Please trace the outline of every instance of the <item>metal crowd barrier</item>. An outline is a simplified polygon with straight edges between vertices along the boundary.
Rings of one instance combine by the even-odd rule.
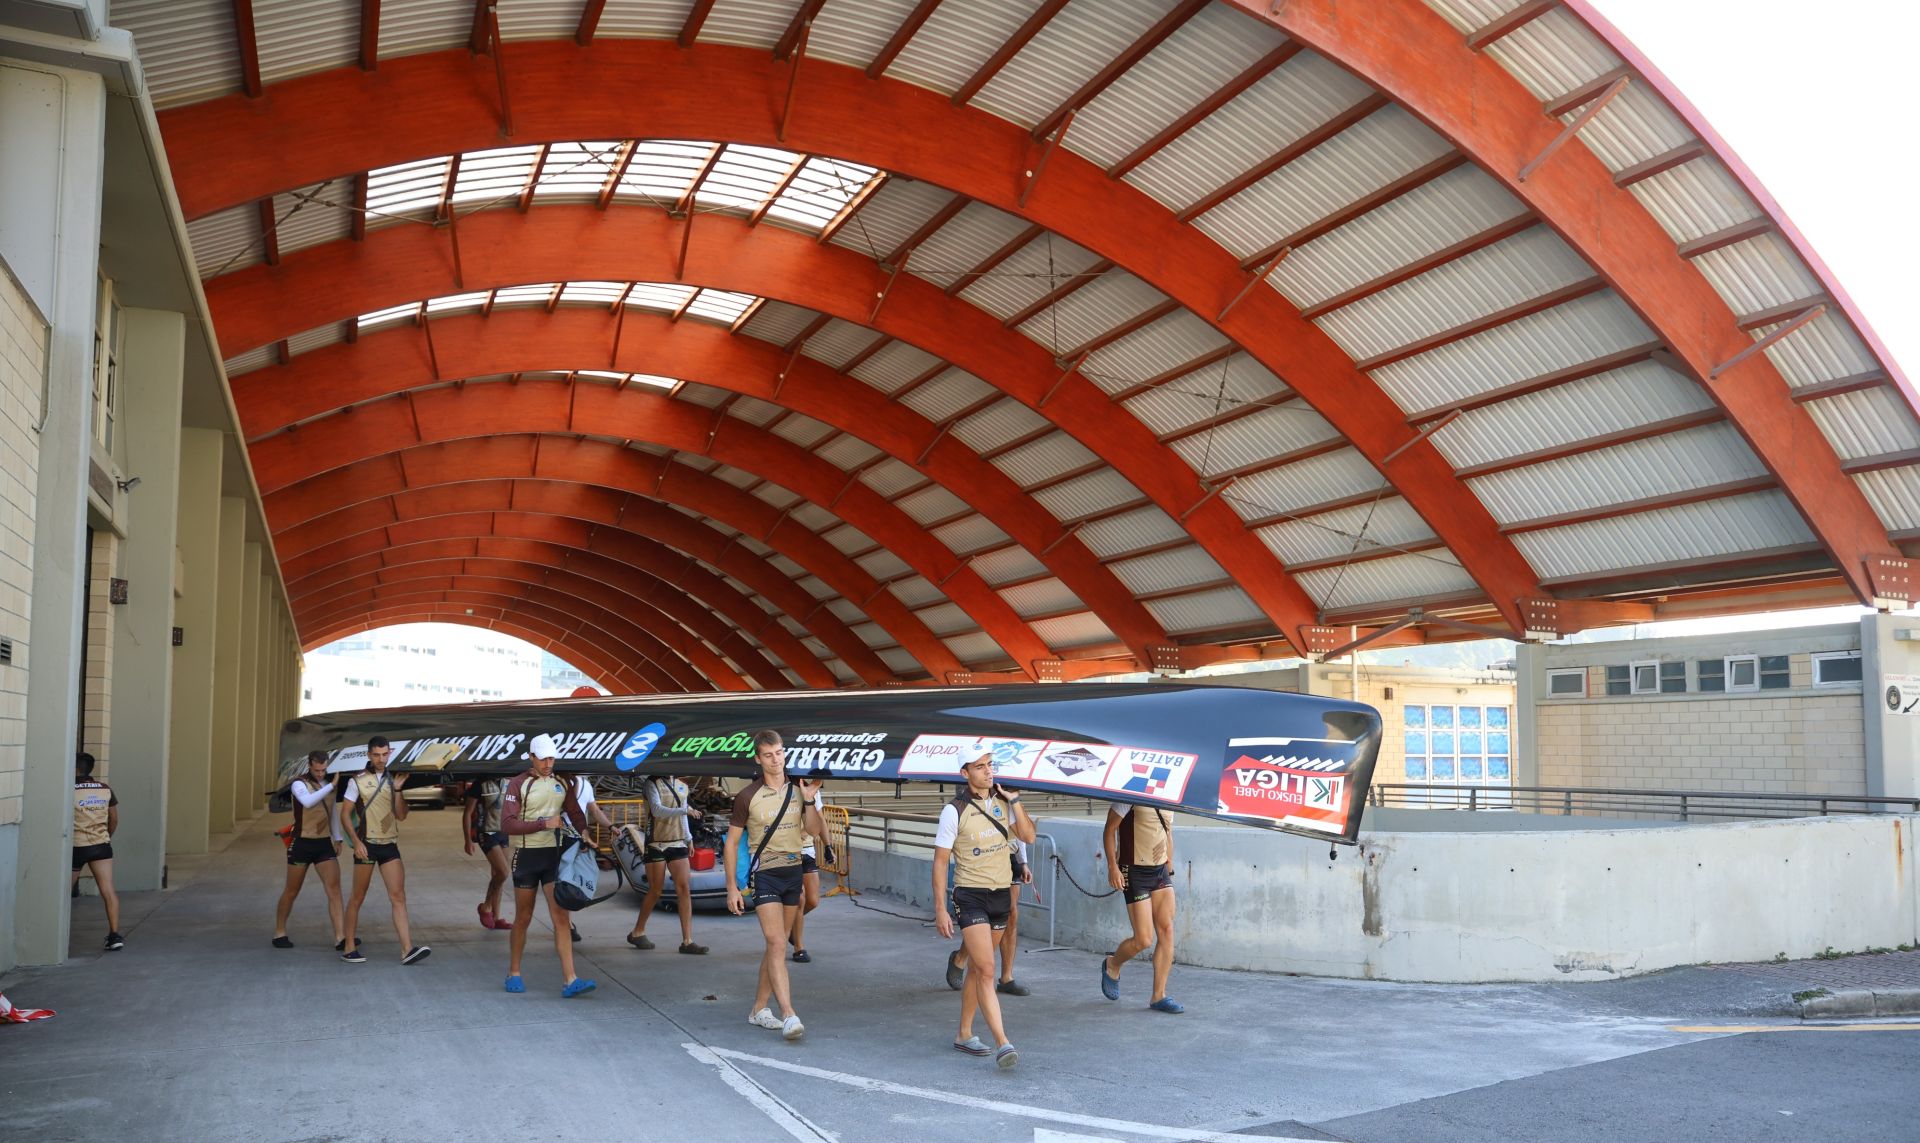
[[[893,853],[900,849],[918,849],[933,853],[939,815],[872,808],[834,806],[849,818],[846,850],[851,850],[854,839],[877,843],[882,853]],[[1017,883],[1019,908],[1044,912],[1049,920],[1047,945],[1033,952],[1058,951],[1067,947],[1056,944],[1057,913],[1053,903],[1056,899],[1059,872],[1058,843],[1052,835],[1041,830],[1028,849],[1029,866],[1034,872],[1033,883]],[[854,818],[872,820],[855,822]]]

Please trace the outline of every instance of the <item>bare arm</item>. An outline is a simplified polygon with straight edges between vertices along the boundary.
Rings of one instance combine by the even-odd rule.
[[[408,815],[408,806],[400,790],[406,779],[406,775],[402,774],[398,780],[389,779],[389,788],[396,822],[405,820]]]
[[[936,848],[933,863],[932,875],[933,899],[938,931],[943,939],[950,939],[954,931],[954,918],[945,905],[948,873],[952,852],[951,848]]]
[[[473,836],[475,831],[477,816],[481,809],[481,802],[477,789],[469,791],[464,805],[462,834],[465,854],[472,854],[474,850]]]
[[[1117,810],[1110,809],[1106,819],[1103,835],[1103,848],[1107,863],[1109,875],[1109,883],[1115,888],[1124,888],[1124,880],[1118,861],[1118,833],[1123,817]]]
[[[358,803],[346,799],[343,792],[341,811],[337,816],[342,835],[356,857],[364,859],[366,855],[364,844],[359,837],[353,821],[353,814],[347,807]],[[356,792],[357,788],[350,783],[346,792]]]
[[[110,838],[117,830],[119,815],[117,806],[113,806],[109,808],[107,819],[107,830]]]
[[[743,897],[737,882],[737,856],[744,831],[742,827],[730,824],[725,842],[723,860],[729,912],[740,914],[743,910]]]

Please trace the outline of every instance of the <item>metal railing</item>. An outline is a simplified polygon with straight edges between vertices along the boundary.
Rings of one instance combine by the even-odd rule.
[[[1367,796],[1371,807],[1479,811],[1514,811],[1556,815],[1668,819],[1683,821],[1722,819],[1767,819],[1886,812],[1920,812],[1920,798],[1777,792],[1672,790],[1590,787],[1438,785],[1374,783]]]
[[[924,850],[931,858],[938,822],[938,814],[837,804],[848,813],[847,848],[853,850],[857,841],[876,843],[881,852],[892,854],[902,849]],[[1045,832],[1038,832],[1029,849],[1029,868],[1034,870],[1034,882],[1016,885],[1019,907],[1045,912],[1048,920],[1048,940],[1046,947],[1033,951],[1052,951],[1062,948],[1056,942],[1057,914],[1053,905],[1057,892],[1059,863],[1057,839]],[[1047,888],[1043,895],[1040,888],[1044,879]],[[874,843],[859,848],[875,848]]]

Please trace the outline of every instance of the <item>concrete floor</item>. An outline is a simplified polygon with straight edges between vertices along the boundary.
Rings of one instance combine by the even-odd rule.
[[[1173,992],[1190,1010],[1177,1018],[1144,1010],[1147,965],[1129,966],[1117,1005],[1098,995],[1095,955],[1024,947],[1017,973],[1035,995],[1006,1002],[1009,1032],[1024,1058],[1010,1073],[950,1051],[959,999],[941,983],[943,943],[929,925],[830,899],[808,925],[814,964],[791,966],[807,1037],[794,1044],[745,1023],[760,942],[751,918],[697,914],[695,936],[714,948],[704,959],[675,955],[673,916],[660,913],[648,927],[662,949],[640,953],[623,943],[637,900],[627,891],[579,916],[581,973],[599,980],[598,992],[565,1002],[544,916],[529,947],[526,995],[503,994],[507,934],[482,931],[473,918],[484,866],[460,852],[453,813],[418,813],[402,827],[416,937],[435,949],[423,964],[401,967],[380,889],[372,890],[362,923],[369,963],[352,967],[334,956],[320,889],[311,882],[294,912],[295,950],[270,948],[272,906],[285,869],[272,818],[256,821],[170,891],[124,897],[125,951],[96,953],[104,929],[96,900],[76,901],[73,960],[59,968],[17,971],[0,982],[15,1003],[59,1010],[53,1021],[0,1028],[0,1136],[41,1140],[834,1139],[855,1141],[1277,1138],[1366,1140],[1712,1138],[1743,1139],[1920,1139],[1910,1099],[1920,1066],[1920,1032],[1873,1024],[1854,1031],[1786,1031],[1784,988],[1755,976],[1695,969],[1606,985],[1442,987],[1351,982],[1175,968]],[[1691,1031],[1756,1023],[1762,1032]]]

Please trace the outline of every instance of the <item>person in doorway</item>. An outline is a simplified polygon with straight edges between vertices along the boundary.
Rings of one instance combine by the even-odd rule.
[[[508,841],[501,822],[501,799],[505,784],[505,779],[491,778],[469,783],[465,799],[463,836],[465,853],[471,857],[477,845],[489,866],[489,879],[483,900],[477,907],[479,921],[483,928],[491,930],[511,929],[512,924],[499,916],[502,890],[510,875],[508,856]]]
[[[758,1027],[780,1030],[788,1041],[801,1037],[806,1029],[793,1008],[784,952],[799,911],[803,892],[802,851],[806,834],[823,836],[825,831],[813,802],[819,783],[789,778],[785,771],[785,753],[781,735],[768,729],[754,734],[753,753],[761,773],[734,798],[724,852],[729,910],[738,915],[751,903],[765,940],[753,1008],[747,1020]],[[750,851],[745,894],[733,875],[740,853]],[[780,1016],[774,1016],[769,1002],[779,1004]]]
[[[1018,927],[1021,887],[1033,883],[1027,844],[1016,837],[1014,841],[1012,890],[1006,930],[1001,934],[997,947],[1000,958],[999,978],[994,988],[1000,995],[1031,996],[1031,990],[1014,977],[1014,964],[1018,950],[1019,931]],[[947,960],[946,983],[950,989],[957,991],[963,989],[967,964],[966,952],[964,947],[954,949]]]
[[[530,769],[509,781],[502,798],[502,824],[512,847],[512,872],[516,909],[510,941],[510,966],[503,990],[514,994],[526,991],[520,968],[537,897],[545,896],[563,978],[562,998],[571,998],[596,989],[596,981],[576,977],[572,951],[573,942],[570,915],[555,902],[553,887],[558,877],[567,826],[584,835],[588,820],[574,785],[553,773],[558,751],[552,736],[537,733],[529,744]]]
[[[291,910],[310,868],[317,869],[326,898],[328,911],[336,941],[344,952],[343,903],[339,870],[334,789],[326,774],[329,757],[326,751],[314,750],[307,755],[307,771],[289,785],[294,804],[285,885],[276,909],[273,947],[294,948],[287,931]]]
[[[1102,994],[1111,1001],[1119,998],[1119,975],[1123,966],[1151,944],[1153,948],[1153,982],[1149,1008],[1178,1015],[1185,1007],[1166,994],[1174,953],[1175,892],[1172,877],[1173,845],[1167,813],[1156,807],[1137,806],[1124,814],[1116,807],[1110,809],[1105,823],[1104,844],[1112,887],[1123,892],[1132,932],[1101,965],[1100,986]]]
[[[946,901],[949,872],[953,875],[953,910],[936,913],[941,938],[950,939],[958,927],[967,961],[956,1050],[975,1056],[992,1055],[1000,1068],[1014,1067],[1020,1055],[1006,1036],[994,986],[994,952],[1008,926],[1012,897],[1014,840],[1031,843],[1037,833],[1017,794],[1010,794],[995,784],[990,751],[964,764],[961,772],[967,786],[942,810],[936,830],[933,875],[934,901]],[[985,1045],[972,1031],[976,1014],[984,1017],[995,1045]]]
[[[388,770],[392,749],[388,738],[374,735],[367,744],[368,767],[345,782],[339,819],[343,836],[354,853],[353,887],[346,906],[341,958],[356,964],[366,961],[356,937],[359,914],[375,870],[379,872],[389,900],[394,927],[402,950],[401,964],[417,964],[431,954],[430,947],[412,944],[408,919],[404,867],[398,845],[398,824],[407,817],[407,805],[399,793],[399,783]]]
[[[690,871],[691,822],[702,819],[702,813],[690,805],[687,783],[665,775],[650,777],[643,786],[649,814],[648,833],[643,853],[647,891],[627,943],[646,951],[656,946],[645,934],[646,925],[663,894],[666,876],[672,874],[682,938],[678,950],[681,954],[702,955],[709,949],[694,942],[691,935],[692,905]]]
[[[113,881],[113,854],[111,839],[118,826],[117,796],[107,784],[92,777],[97,763],[91,753],[77,752],[75,763],[74,810],[71,887],[76,889],[81,871],[88,870],[94,879],[105,911],[108,930],[104,943],[105,951],[117,951],[124,948],[124,938],[119,930],[119,904]]]
[[[835,857],[830,841],[824,833],[816,837],[810,834],[802,850],[802,907],[794,922],[788,943],[792,946],[791,960],[798,963],[809,963],[812,959],[805,945],[804,932],[806,915],[818,908],[821,898],[821,882],[818,853],[824,853],[830,865]],[[811,804],[819,812],[824,825],[824,805],[821,793],[816,793]]]

